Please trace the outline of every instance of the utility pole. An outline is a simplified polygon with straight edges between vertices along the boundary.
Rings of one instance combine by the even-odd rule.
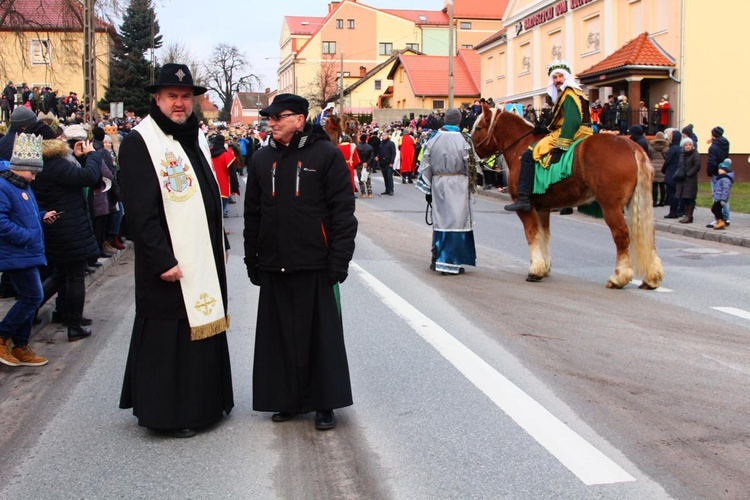
[[[83,15],[83,71],[84,86],[83,93],[84,115],[86,120],[90,120],[95,119],[97,95],[96,72],[96,61],[95,38],[96,34],[95,0],[84,0],[83,5],[84,10]]]
[[[344,111],[344,52],[342,51],[340,55],[340,66],[339,89],[339,116],[342,116]]]
[[[453,0],[448,0],[449,27],[448,50],[448,73],[449,71],[448,80],[448,107],[449,109],[454,107],[454,57],[455,53],[454,46],[454,28],[453,5]]]
[[[151,39],[151,45],[150,49],[151,53],[151,66],[150,85],[155,83],[155,46],[155,8],[152,6],[150,10],[151,17],[151,21],[150,25],[151,31],[150,35]]]

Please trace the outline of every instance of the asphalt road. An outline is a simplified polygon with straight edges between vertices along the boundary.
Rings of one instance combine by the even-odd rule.
[[[354,262],[342,291],[343,314],[355,400],[353,407],[337,411],[339,427],[325,434],[314,430],[311,415],[282,424],[271,423],[269,414],[253,412],[251,378],[257,289],[247,282],[242,262],[241,217],[226,219],[232,248],[229,264],[232,325],[229,335],[236,408],[215,428],[188,440],[169,440],[138,427],[135,418],[117,405],[132,321],[132,256],[127,253],[89,290],[87,312],[95,318],[95,336],[81,343],[67,344],[63,329],[47,326],[34,339],[34,347],[52,360],[48,366],[28,369],[0,368],[0,463],[0,498],[519,498],[748,498],[750,461],[750,347],[749,320],[741,312],[748,302],[748,249],[658,234],[658,247],[667,275],[660,291],[608,290],[604,285],[614,266],[614,249],[608,230],[597,220],[554,215],[552,225],[553,272],[543,283],[525,283],[528,258],[520,222],[496,200],[481,199],[475,204],[479,265],[461,276],[441,276],[428,270],[431,229],[424,225],[424,200],[411,186],[397,184],[396,196],[357,200],[360,228]],[[229,209],[239,216],[239,204]]]

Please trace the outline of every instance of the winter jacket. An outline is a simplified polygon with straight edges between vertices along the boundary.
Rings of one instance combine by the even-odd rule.
[[[682,151],[680,145],[681,135],[679,131],[673,129],[672,133],[672,137],[669,148],[666,153],[662,171],[665,175],[665,182],[671,185],[675,185],[675,181],[671,178],[679,166],[679,162]]]
[[[94,236],[86,198],[82,188],[98,186],[101,181],[101,171],[102,153],[95,151],[87,155],[85,164],[82,168],[64,141],[53,139],[43,141],[44,169],[37,176],[32,186],[35,192],[40,209],[64,212],[54,224],[44,224],[47,257],[51,264],[60,264],[80,262],[99,255],[99,249]]]
[[[248,167],[245,203],[245,261],[248,267],[259,266],[261,270],[284,273],[307,270],[346,270],[354,252],[357,221],[354,215],[355,201],[350,175],[344,158],[320,125],[307,124],[302,132],[296,132],[288,145],[284,146],[271,139],[268,146],[255,153]]]
[[[728,172],[724,174],[718,174],[715,179],[713,185],[713,201],[725,202],[729,200],[730,191],[734,181],[734,172]]]
[[[24,269],[46,265],[43,230],[41,220],[46,212],[41,212],[38,208],[34,194],[29,186],[24,189],[16,186],[4,178],[0,178],[0,271]],[[3,161],[0,164],[0,172],[9,171],[7,162]]]
[[[712,177],[718,174],[718,165],[729,156],[730,146],[729,142],[724,136],[714,138],[708,151],[707,168],[707,176]]]
[[[396,147],[394,143],[390,139],[382,140],[379,149],[379,163],[381,168],[386,168],[393,165],[396,157]]]
[[[373,148],[369,144],[360,142],[356,144],[361,164],[367,164],[368,167],[371,166],[374,154]]]
[[[693,149],[689,152],[682,152],[679,159],[679,166],[685,166],[686,178],[682,181],[676,183],[676,197],[682,199],[693,200],[697,197],[698,183],[697,177],[700,170],[700,158],[698,152]]]
[[[648,142],[651,149],[651,160],[654,170],[654,181],[652,182],[659,183],[664,182],[664,175],[662,171],[666,156],[666,153],[669,147],[669,142],[666,140],[658,137]]]

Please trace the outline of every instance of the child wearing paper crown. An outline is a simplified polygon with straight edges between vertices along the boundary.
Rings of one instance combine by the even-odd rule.
[[[729,201],[730,192],[734,181],[734,173],[732,167],[732,160],[727,158],[718,165],[718,174],[715,178],[713,184],[713,198],[714,202],[711,209],[716,219],[716,223],[713,230],[723,230],[730,224],[723,219],[722,207]]]
[[[28,345],[34,316],[44,296],[38,267],[46,265],[43,234],[41,222],[50,223],[55,221],[58,215],[56,211],[40,212],[29,184],[43,168],[42,149],[42,137],[28,134],[18,134],[15,139],[10,162],[0,162],[0,271],[7,275],[18,293],[16,302],[0,322],[0,363],[10,366],[41,366],[47,364],[48,360],[35,354]]]

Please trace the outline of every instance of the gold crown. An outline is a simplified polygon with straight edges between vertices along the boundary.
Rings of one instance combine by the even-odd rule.
[[[21,133],[16,135],[14,143],[11,161],[11,166],[24,166],[42,168],[43,164],[43,147],[42,149],[43,140],[42,136]]]

